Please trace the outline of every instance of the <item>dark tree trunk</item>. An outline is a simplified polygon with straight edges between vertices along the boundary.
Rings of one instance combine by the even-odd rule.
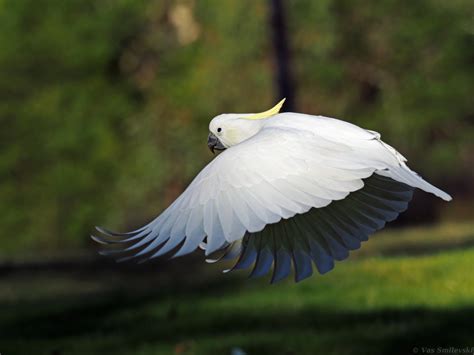
[[[270,0],[271,18],[271,24],[273,41],[273,45],[275,53],[276,81],[278,92],[278,101],[282,98],[286,97],[286,101],[282,111],[294,111],[295,107],[294,96],[294,87],[291,72],[289,49],[287,34],[287,29],[283,0]]]

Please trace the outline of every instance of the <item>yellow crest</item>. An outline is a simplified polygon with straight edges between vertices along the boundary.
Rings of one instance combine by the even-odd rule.
[[[249,116],[244,117],[242,117],[246,119],[255,120],[264,119],[272,116],[278,113],[286,99],[286,97],[279,102],[272,108],[266,111],[259,113],[253,114]]]

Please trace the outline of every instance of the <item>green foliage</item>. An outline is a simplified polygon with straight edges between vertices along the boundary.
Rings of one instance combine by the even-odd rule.
[[[319,112],[348,120],[383,133],[384,138],[409,155],[413,165],[435,178],[443,174],[447,179],[467,173],[472,180],[473,175],[472,162],[466,161],[465,150],[472,153],[474,133],[473,117],[474,107],[472,92],[474,85],[474,36],[472,19],[474,7],[470,1],[443,2],[439,1],[415,1],[402,4],[395,1],[374,1],[361,5],[345,0],[315,2],[309,9],[300,2],[294,2],[294,9],[290,8],[295,34],[297,51],[294,58],[301,105],[309,110],[316,107]],[[299,21],[308,12],[310,17],[307,21]]]
[[[139,109],[131,87],[125,80],[113,74],[113,61],[120,52],[121,43],[139,24],[138,6],[132,1],[100,2],[70,1],[66,2],[22,1],[3,1],[0,8],[1,34],[0,66],[5,69],[0,79],[0,90],[4,99],[0,104],[2,155],[0,173],[4,182],[0,191],[1,226],[5,229],[2,238],[13,238],[19,245],[65,245],[70,242],[80,242],[79,236],[87,235],[88,225],[93,217],[103,218],[108,193],[107,186],[113,187],[123,162],[117,159],[127,153],[121,142],[127,135],[126,119]]]
[[[0,218],[2,251],[85,245],[91,226],[101,224],[124,228],[139,225],[155,215],[177,195],[210,157],[205,145],[208,121],[220,112],[260,111],[274,103],[274,68],[267,1],[223,1],[51,0],[2,0],[0,4],[0,94],[1,151],[0,162]],[[403,4],[390,0],[360,4],[343,0],[303,1],[286,2],[293,71],[295,78],[299,111],[343,118],[381,132],[387,140],[409,156],[413,165],[435,178],[443,176],[446,181],[472,180],[473,124],[474,31],[472,20],[474,10],[471,1],[416,1]]]

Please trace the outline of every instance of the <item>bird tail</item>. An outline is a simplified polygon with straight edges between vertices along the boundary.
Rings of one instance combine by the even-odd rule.
[[[426,192],[431,193],[442,199],[446,201],[451,201],[452,197],[448,194],[425,180],[418,174],[409,168],[405,163],[406,162],[401,162],[398,167],[392,167],[387,170],[377,171],[376,174],[384,176],[389,177],[395,180],[420,189]]]
[[[426,192],[431,193],[442,199],[446,201],[450,201],[453,199],[450,195],[423,179],[420,175],[409,168],[406,163],[407,159],[400,153],[394,148],[388,144],[380,140],[378,140],[384,147],[394,155],[398,162],[398,166],[391,166],[390,168],[378,171],[376,173],[383,176],[389,177],[395,180],[409,185],[413,187],[418,188]]]

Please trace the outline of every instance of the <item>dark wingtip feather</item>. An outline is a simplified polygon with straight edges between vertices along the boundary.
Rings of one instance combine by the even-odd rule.
[[[271,268],[273,261],[273,256],[270,250],[266,248],[265,248],[260,251],[259,252],[253,269],[249,276],[249,277],[253,278],[254,277],[259,277],[263,276],[269,272]]]
[[[137,234],[143,230],[143,228],[134,231],[122,233],[111,231],[103,227],[97,226],[95,226],[95,229],[101,233],[105,235],[111,236],[114,237],[125,237],[132,236]]]
[[[295,282],[299,282],[311,276],[313,273],[311,262],[311,258],[303,251],[299,250],[295,250],[293,253],[293,257],[295,272],[294,277],[295,275]]]
[[[286,252],[282,250],[278,250],[275,254],[275,259],[274,268],[271,280],[271,284],[281,281],[289,275],[291,271],[291,259],[290,255]]]
[[[90,237],[92,240],[100,244],[107,245],[111,244],[107,241],[103,239],[102,238],[91,234]]]

